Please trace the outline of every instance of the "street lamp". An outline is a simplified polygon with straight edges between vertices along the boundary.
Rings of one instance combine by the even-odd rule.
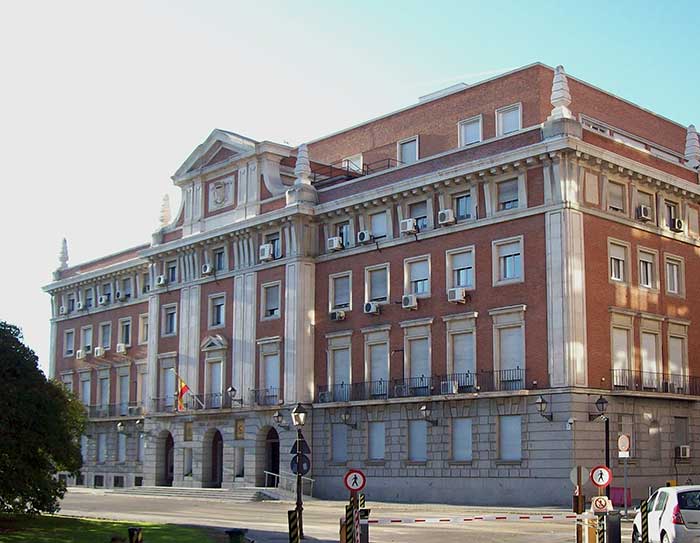
[[[289,429],[289,424],[284,421],[284,418],[280,411],[275,411],[272,416],[273,421],[280,427],[285,429]]]
[[[601,395],[596,401],[595,404],[597,410],[600,414],[599,419],[604,422],[605,438],[605,466],[609,468],[610,466],[610,452],[609,443],[610,439],[609,434],[609,418],[606,414],[609,401]],[[610,487],[606,486],[606,496],[610,496]]]
[[[229,386],[226,390],[227,394],[228,394],[231,405],[233,407],[234,402],[237,403],[242,406],[243,401],[242,398],[236,398],[237,391],[235,387],[231,386]]]
[[[548,403],[546,399],[541,395],[540,395],[535,402],[538,412],[541,416],[551,422],[553,419],[553,415],[551,412],[549,413],[546,412]]]
[[[347,410],[340,414],[340,419],[342,423],[354,429],[358,428],[356,423],[351,423],[351,414],[349,410]]]
[[[302,445],[303,440],[302,429],[306,421],[307,411],[299,402],[296,407],[291,411],[291,416],[293,424],[297,430],[296,459],[296,509],[300,538],[304,538],[302,515],[303,510],[302,489]]]
[[[422,419],[430,423],[434,426],[438,426],[438,420],[431,418],[432,410],[427,404],[423,404],[419,409],[419,414]]]

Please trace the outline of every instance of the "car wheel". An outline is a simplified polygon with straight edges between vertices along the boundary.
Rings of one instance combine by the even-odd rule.
[[[670,543],[670,540],[668,534],[664,533],[662,535],[662,540],[661,538],[662,543]]]
[[[632,543],[641,543],[641,539],[636,527],[637,526],[633,527],[632,536],[632,540],[631,538]]]

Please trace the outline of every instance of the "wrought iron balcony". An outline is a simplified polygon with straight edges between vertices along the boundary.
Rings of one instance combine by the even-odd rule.
[[[281,400],[280,388],[265,388],[263,389],[252,389],[251,391],[252,400],[255,405],[266,406],[278,405]]]
[[[657,392],[675,394],[696,395],[700,395],[700,378],[683,375],[662,373],[623,369],[614,369],[611,371],[612,377],[611,381],[613,390],[624,390],[648,392]]]
[[[135,417],[143,415],[143,408],[140,402],[127,402],[129,403],[106,404],[99,404],[86,406],[89,418],[105,418],[125,416],[135,416]]]

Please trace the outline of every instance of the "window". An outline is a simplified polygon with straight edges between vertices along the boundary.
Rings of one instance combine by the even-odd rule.
[[[473,271],[474,255],[472,248],[464,250],[460,249],[447,251],[447,262],[448,276],[447,280],[448,288],[462,287],[465,288],[474,288],[474,269]]]
[[[640,191],[637,191],[637,201],[639,205],[643,205],[651,209],[653,214],[654,206],[654,197],[652,194]]]
[[[643,375],[643,386],[646,390],[648,388],[657,389],[657,377],[660,372],[660,366],[658,356],[658,348],[659,338],[658,334],[644,331],[641,334],[641,364]]]
[[[67,297],[67,309],[68,313],[71,313],[75,311],[75,304],[76,300],[74,295],[70,294]]]
[[[615,212],[624,213],[625,211],[625,185],[612,182],[608,182],[608,189],[607,193],[608,199],[608,210]]]
[[[375,213],[369,216],[370,230],[372,235],[375,239],[387,237],[388,233],[387,220],[387,211],[382,211],[384,212]]]
[[[120,329],[119,336],[120,343],[123,343],[126,347],[131,346],[131,318],[124,319],[119,319],[119,325]]]
[[[494,242],[496,257],[494,261],[494,285],[515,282],[519,282],[523,280],[522,265],[522,238],[515,240],[502,240]]]
[[[345,348],[336,348],[331,350],[332,373],[334,389],[334,399],[337,401],[347,401],[349,392],[348,387],[351,381],[350,352],[349,346]]]
[[[141,275],[142,282],[142,293],[145,294],[149,292],[151,288],[150,275],[150,273],[146,272]]]
[[[674,417],[674,443],[676,447],[689,445],[690,441],[689,440],[688,421],[688,417]]]
[[[272,254],[275,259],[281,258],[282,255],[280,233],[278,232],[274,232],[265,235],[265,243],[272,245],[273,250]]]
[[[668,229],[673,229],[674,225],[675,219],[679,218],[678,204],[674,202],[666,200],[665,202],[666,218],[666,225]]]
[[[117,462],[126,462],[127,444],[127,436],[122,433],[118,433],[118,441]]]
[[[472,461],[472,420],[468,418],[456,418],[452,420],[452,460],[458,462],[468,462]]]
[[[110,401],[110,383],[109,376],[108,375],[104,376],[100,376],[98,381],[99,405],[100,407],[105,408],[109,405]]]
[[[348,426],[342,423],[338,424],[331,424],[332,431],[331,442],[331,461],[337,463],[344,463],[348,461],[347,432]]]
[[[428,210],[427,201],[423,201],[419,202],[416,202],[408,206],[409,217],[415,219],[417,228],[420,231],[427,229],[429,225],[428,222]]]
[[[517,384],[522,380],[522,371],[525,365],[525,356],[523,347],[524,343],[523,330],[523,326],[510,326],[506,327],[498,328],[498,364],[500,384],[506,390],[513,388],[515,389],[520,388]]]
[[[177,282],[177,261],[170,261],[166,263],[166,275],[168,283],[173,283]]]
[[[680,295],[684,295],[683,261],[666,255],[665,257],[666,263],[666,292],[670,294]]]
[[[75,347],[75,334],[74,330],[66,330],[64,333],[64,339],[63,348],[64,356],[68,357],[69,356],[73,356]]]
[[[409,443],[408,458],[410,462],[427,462],[427,422],[423,420],[409,420]]]
[[[412,164],[418,160],[418,140],[416,136],[414,138],[400,142],[398,144],[398,159],[400,163],[405,164]]]
[[[100,346],[105,350],[109,350],[111,346],[111,323],[107,322],[109,323],[104,323],[100,324]]]
[[[381,265],[383,266],[372,268],[366,268],[366,298],[368,301],[381,302],[387,302],[389,294],[388,281],[389,270],[388,265]]]
[[[615,375],[613,380],[615,385],[623,385],[627,383],[627,373],[630,368],[630,329],[613,327],[612,332],[612,344],[613,370]]]
[[[122,281],[122,290],[121,292],[124,299],[128,299],[131,298],[132,294],[132,279],[130,278],[124,278]]]
[[[81,329],[82,338],[81,339],[81,348],[86,352],[91,352],[93,344],[92,335],[92,326],[88,326]]]
[[[668,359],[668,369],[670,380],[677,385],[682,385],[682,380],[677,378],[686,375],[685,367],[686,368],[685,360],[686,356],[686,338],[684,337],[670,335],[668,339]]]
[[[118,390],[117,392],[119,400],[119,415],[124,416],[128,414],[129,399],[130,395],[129,384],[129,373],[124,373],[119,375],[118,376]],[[128,367],[124,370],[128,372]]]
[[[454,206],[455,216],[457,220],[464,220],[472,218],[471,211],[471,193],[464,193],[453,197],[453,202]]]
[[[331,276],[330,280],[331,292],[331,310],[342,309],[351,309],[351,273],[335,276]]]
[[[409,339],[408,344],[408,355],[410,370],[410,376],[415,388],[419,388],[426,383],[421,382],[426,378],[431,375],[430,368],[430,355],[429,340],[426,336],[422,338]]]
[[[168,306],[163,306],[163,319],[162,336],[172,336],[176,335],[177,325],[177,307],[174,305],[170,305]]]
[[[598,177],[596,174],[589,172],[585,172],[584,182],[585,200],[588,203],[593,204],[597,206],[599,203],[599,182]]]
[[[165,408],[171,408],[175,405],[176,385],[176,380],[175,369],[172,361],[167,364],[162,363],[161,369],[160,384],[163,399]]]
[[[344,221],[334,225],[335,231],[335,236],[341,238],[343,247],[346,248],[352,246],[350,223],[349,221]]]
[[[389,374],[389,350],[387,341],[368,345],[369,367],[369,379],[374,383],[380,382],[387,383]],[[374,388],[373,393],[385,394],[387,390],[381,390],[382,387]]]
[[[222,271],[226,271],[227,266],[226,263],[226,254],[224,248],[214,250],[213,254],[214,266],[214,270],[217,272]]]
[[[518,179],[511,179],[513,180],[504,181],[497,183],[498,209],[499,211],[503,211],[518,208],[519,204],[518,192],[519,188],[519,184]]]
[[[108,435],[104,433],[98,434],[97,447],[97,463],[104,463],[106,458],[107,436]]]
[[[518,414],[514,416],[501,416],[499,419],[499,443],[500,459],[503,461],[520,461],[522,457],[521,440],[521,418]]]
[[[63,375],[61,379],[62,383],[64,387],[67,391],[72,393],[73,391],[73,376],[71,375]]]
[[[361,153],[346,158],[342,160],[342,165],[343,167],[355,172],[362,172],[363,168],[363,158]]]
[[[481,116],[478,116],[459,122],[459,134],[460,146],[464,146],[480,142],[482,138],[482,129]]]
[[[278,318],[280,315],[280,283],[263,285],[262,290],[263,288],[263,319],[274,318]]]
[[[406,269],[408,277],[408,282],[405,286],[406,288],[406,292],[418,295],[430,295],[430,267],[428,258],[422,258],[418,260],[410,261],[406,261]]]
[[[91,399],[91,382],[90,375],[88,374],[85,376],[81,375],[80,386],[81,402],[82,400],[83,405],[90,405]]]
[[[94,289],[92,288],[88,288],[84,290],[84,300],[85,308],[90,308],[94,307]]]
[[[210,309],[209,310],[209,328],[222,327],[225,323],[225,295],[217,295],[209,298]]]
[[[470,380],[466,375],[475,376],[476,366],[474,352],[474,332],[463,332],[450,334],[452,354],[452,371],[455,380],[459,386],[471,387],[476,385],[473,376]]]
[[[188,447],[183,449],[183,476],[188,477],[192,476],[193,472],[193,449]]]
[[[86,435],[82,435],[80,441],[80,446],[82,461],[83,459],[83,464],[87,463],[88,457],[88,439]]]
[[[110,303],[111,301],[112,286],[111,283],[106,283],[102,285],[102,290],[101,288],[102,295],[106,303]]]
[[[263,368],[263,380],[264,378],[263,388],[267,390],[269,395],[274,395],[276,400],[280,385],[280,375],[279,352],[271,352],[269,353],[263,353],[262,358]]]
[[[641,287],[652,289],[657,289],[656,254],[648,251],[640,250],[639,253],[639,283]]]
[[[208,407],[216,408],[220,408],[222,404],[222,394],[223,390],[222,381],[222,363],[219,359],[215,361],[207,362],[208,369],[207,382],[207,393],[210,394],[210,399]]]
[[[139,315],[139,344],[147,344],[148,340],[149,326],[148,313]]]
[[[521,108],[519,104],[508,106],[496,110],[496,136],[502,136],[517,131],[521,129]]]
[[[370,422],[368,425],[368,456],[369,460],[384,460],[385,456],[385,422]]]
[[[610,275],[610,280],[621,282],[627,282],[626,262],[627,258],[627,246],[613,242],[609,242]]]

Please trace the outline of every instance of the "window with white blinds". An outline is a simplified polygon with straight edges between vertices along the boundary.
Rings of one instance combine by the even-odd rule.
[[[399,144],[399,159],[402,164],[410,164],[416,162],[418,159],[418,143],[417,139],[413,139],[406,141]]]
[[[410,377],[414,378],[421,377],[430,377],[429,350],[428,338],[410,339],[409,342],[409,353]]]
[[[520,130],[521,126],[521,115],[520,104],[506,107],[497,110],[496,114],[497,120],[497,136],[501,136]]]
[[[613,350],[613,370],[629,370],[629,330],[621,328],[613,328],[612,348]]]
[[[513,416],[501,416],[499,419],[499,443],[500,459],[504,461],[520,461],[522,458],[521,431],[521,416],[517,415]]]
[[[368,426],[368,456],[370,460],[383,460],[385,456],[385,422],[370,422]]]
[[[129,375],[125,374],[118,377],[119,399],[120,408],[119,409],[119,415],[126,415],[128,410],[129,396]]]
[[[429,294],[430,290],[429,277],[429,263],[427,259],[408,262],[409,280],[409,292],[415,294]]]
[[[388,343],[370,344],[368,349],[370,360],[370,381],[377,381],[381,380],[385,382],[388,380],[389,367],[388,366]]]
[[[518,178],[506,181],[500,182],[497,185],[498,201],[498,209],[501,211],[517,208],[519,204],[518,185]]]
[[[222,394],[222,363],[218,361],[214,362],[208,363],[209,372],[208,379],[208,394]],[[220,406],[220,398],[213,398],[212,402],[216,408]]]
[[[460,144],[464,146],[480,142],[482,137],[481,130],[481,117],[476,117],[471,119],[466,120],[459,123],[460,135]]]
[[[122,433],[118,433],[118,438],[117,461],[120,462],[126,462],[127,442],[127,436]]]
[[[91,400],[91,383],[90,379],[82,379],[80,382],[80,390],[82,403],[85,405],[89,405]]]
[[[176,380],[175,373],[172,369],[168,368],[162,368],[162,381],[163,393],[166,406],[174,406],[174,398],[176,386]]]
[[[469,418],[454,418],[452,421],[452,461],[466,462],[472,460],[472,420]]]
[[[513,281],[522,278],[521,263],[521,241],[514,241],[497,245],[498,261],[498,281]]]
[[[471,331],[466,333],[458,333],[450,335],[452,342],[453,373],[458,374],[475,373],[474,344],[474,335]]]
[[[626,253],[627,251],[625,246],[613,243],[610,243],[609,247],[610,263],[610,276],[612,280],[622,282],[626,281]]]
[[[345,275],[341,276],[331,278],[332,284],[332,294],[333,298],[332,307],[334,309],[346,309],[350,307],[351,300],[350,287],[351,280],[349,275]]]
[[[514,327],[501,328],[498,330],[499,346],[499,369],[502,371],[525,367],[525,359],[523,351],[523,328],[520,326]]]
[[[607,195],[608,197],[608,209],[617,212],[625,212],[625,186],[617,183],[609,182]]]
[[[452,283],[451,287],[457,287],[472,288],[474,284],[473,279],[473,251],[469,250],[467,251],[452,253],[449,255],[449,259],[452,273]]]
[[[264,388],[267,389],[279,390],[280,376],[279,353],[263,354],[264,376]]]
[[[98,434],[97,447],[97,462],[101,463],[105,462],[106,458],[107,438],[107,434],[103,433]]]
[[[685,344],[685,338],[673,336],[669,336],[668,345],[669,343],[669,355],[668,370],[671,375],[679,376],[685,374],[684,370],[685,366],[684,360]]]
[[[105,407],[109,404],[110,398],[110,382],[108,377],[103,377],[99,379],[99,403],[101,407]]]
[[[370,215],[370,225],[371,233],[374,238],[382,238],[387,236],[388,232],[387,223],[387,212],[381,212]]]
[[[423,420],[411,420],[409,423],[409,461],[418,462],[422,462],[427,461],[427,422]]]
[[[268,318],[273,317],[278,317],[280,314],[280,289],[279,285],[263,286],[264,300],[264,317]]]
[[[683,295],[683,284],[683,261],[671,258],[667,256],[666,259],[666,291],[671,294]]]
[[[335,349],[331,351],[333,364],[333,377],[334,379],[333,384],[350,384],[350,352],[349,348],[344,348],[342,349]]]
[[[656,272],[655,255],[656,254],[644,251],[639,251],[639,282],[640,286],[648,288],[656,288]]]
[[[348,456],[348,445],[347,441],[348,439],[347,432],[348,426],[344,424],[331,424],[332,433],[331,440],[331,459],[333,462],[342,463],[347,462]]]
[[[659,372],[657,351],[658,335],[653,333],[642,332],[641,337],[641,349],[642,371],[646,373],[651,373],[655,374]]]
[[[372,269],[368,271],[368,278],[369,286],[368,290],[369,297],[368,301],[383,302],[388,300],[388,267],[382,267],[382,268]]]

